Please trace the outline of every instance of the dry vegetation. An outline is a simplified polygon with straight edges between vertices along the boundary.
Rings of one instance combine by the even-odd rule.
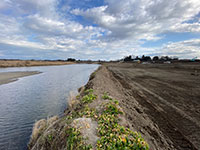
[[[21,67],[36,66],[41,66],[56,65],[60,65],[73,64],[74,62],[58,61],[44,61],[28,60],[0,60],[0,67]]]

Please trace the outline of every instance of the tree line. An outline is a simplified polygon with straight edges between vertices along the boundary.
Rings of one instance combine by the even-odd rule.
[[[128,61],[165,61],[178,60],[178,57],[174,57],[164,56],[158,57],[160,56],[155,56],[153,57],[142,55],[142,57],[137,56],[135,57],[134,57],[130,55],[128,56],[127,56],[122,60],[127,62]]]

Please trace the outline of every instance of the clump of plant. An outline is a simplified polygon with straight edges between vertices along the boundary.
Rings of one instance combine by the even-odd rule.
[[[87,105],[84,109],[79,112],[79,116],[81,117],[85,116],[83,117],[89,118],[93,118],[97,119],[98,118],[98,114],[95,108],[89,108]]]
[[[51,141],[53,140],[53,136],[51,135],[52,134],[48,135],[48,140]]]
[[[84,95],[81,101],[84,105],[85,104],[93,102],[97,97],[94,93],[93,95],[93,89],[89,89],[85,91],[85,95],[86,93],[85,97]]]
[[[109,95],[108,97],[108,93],[105,92],[102,97],[102,99],[107,100],[112,100],[112,99]]]
[[[88,89],[83,92],[87,95],[88,94],[90,94],[94,92],[94,90],[92,89]]]
[[[67,137],[68,135],[67,142],[67,150],[75,150],[73,149],[82,150],[91,150],[92,148],[92,146],[91,145],[87,145],[85,142],[85,140],[81,135],[80,131],[78,129],[74,128],[68,128],[66,131]]]
[[[113,102],[111,99],[111,102],[107,103],[103,112],[99,117],[98,120],[98,131],[100,138],[97,142],[97,149],[100,150],[110,149],[125,150],[148,150],[149,148],[148,144],[147,144],[141,136],[136,132],[134,132],[129,129],[122,126],[118,124],[119,118],[118,120],[118,115],[122,114],[123,113],[118,106],[118,101],[114,100]]]
[[[78,95],[77,94],[76,99],[79,99],[80,97],[80,95]]]

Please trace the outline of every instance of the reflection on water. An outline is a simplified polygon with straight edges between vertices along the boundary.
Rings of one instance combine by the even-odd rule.
[[[42,118],[46,118],[53,115],[62,114],[64,110],[67,106],[67,98],[70,91],[77,91],[77,89],[87,83],[90,74],[96,69],[97,69],[98,65],[86,65],[88,64],[80,65],[74,65],[56,66],[34,67],[8,68],[0,69],[0,72],[19,71],[40,71],[44,73],[31,76],[21,78],[17,81],[8,84],[0,85],[0,150],[25,150],[31,134],[33,123],[37,120]]]

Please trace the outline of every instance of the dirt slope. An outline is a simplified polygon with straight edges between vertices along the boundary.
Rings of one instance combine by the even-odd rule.
[[[132,129],[132,130],[140,132],[149,145],[151,150],[162,150],[175,149],[170,139],[165,136],[159,128],[149,117],[144,111],[143,108],[136,99],[135,94],[139,91],[135,91],[136,93],[132,93],[132,87],[128,84],[125,82],[126,78],[121,79],[112,75],[114,74],[110,71],[112,67],[106,67],[104,66],[96,73],[95,80],[92,80],[92,82],[89,82],[87,86],[92,87],[94,88],[96,92],[100,95],[105,91],[106,91],[114,98],[120,101],[120,106],[121,106],[126,115],[126,119],[128,120],[128,123]]]

